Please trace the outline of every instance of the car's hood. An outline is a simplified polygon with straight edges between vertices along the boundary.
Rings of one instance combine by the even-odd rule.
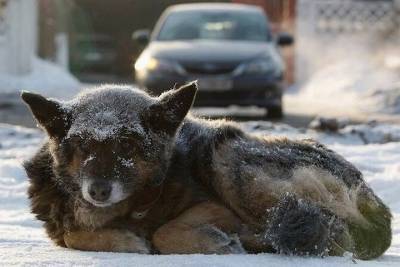
[[[151,56],[162,59],[168,59],[180,62],[207,62],[211,61],[218,62],[240,62],[257,58],[263,55],[277,54],[276,49],[273,43],[264,42],[214,41],[152,41],[146,50]]]

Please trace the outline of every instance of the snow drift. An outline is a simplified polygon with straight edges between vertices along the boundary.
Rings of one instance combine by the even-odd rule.
[[[22,90],[33,91],[47,96],[48,97],[55,97],[61,99],[66,99],[71,98],[79,92],[80,88],[80,84],[78,80],[69,73],[60,67],[50,62],[38,58],[34,58],[33,63],[33,72],[23,76],[18,76],[4,73],[0,73],[0,93],[11,94],[18,93]]]

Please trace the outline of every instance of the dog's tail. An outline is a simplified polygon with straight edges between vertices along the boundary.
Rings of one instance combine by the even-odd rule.
[[[279,253],[294,255],[325,255],[329,242],[329,218],[322,213],[320,208],[309,201],[303,200],[299,200],[294,194],[286,193],[281,199],[276,207],[271,210],[269,215],[268,228],[265,235],[267,240],[275,249]]]
[[[392,237],[391,222],[392,216],[389,209],[370,189],[365,186],[359,191],[357,201],[357,206],[359,210],[366,222],[361,222],[349,220],[347,223],[350,235],[353,241],[354,247],[353,251],[356,257],[362,259],[372,259],[381,256],[390,246]]]
[[[355,258],[366,260],[378,257],[384,253],[390,245],[392,233],[391,230],[391,215],[389,209],[384,205],[380,199],[373,194],[371,190],[368,189],[360,191],[357,201],[358,208],[364,219],[361,221],[356,221],[350,218],[346,219],[342,219],[329,210],[318,206],[313,202],[306,200],[298,199],[295,194],[286,194],[282,197],[277,206],[270,211],[268,225],[265,236],[268,242],[280,253],[295,255],[343,255],[346,251],[352,252]]]

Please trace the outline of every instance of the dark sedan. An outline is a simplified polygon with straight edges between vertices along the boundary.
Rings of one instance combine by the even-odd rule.
[[[147,89],[157,95],[174,86],[178,86],[189,81],[198,80],[199,91],[195,104],[201,106],[225,106],[232,105],[249,106],[253,105],[267,109],[269,117],[282,117],[282,101],[284,65],[276,44],[285,45],[292,43],[292,37],[285,35],[275,38],[271,35],[267,18],[262,9],[254,6],[234,4],[208,4],[187,4],[172,6],[165,11],[159,20],[150,38],[148,31],[143,30],[134,33],[135,40],[144,44],[151,40],[138,59],[135,64],[135,74],[138,85]]]

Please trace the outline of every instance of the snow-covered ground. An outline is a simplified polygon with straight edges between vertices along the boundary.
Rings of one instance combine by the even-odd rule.
[[[79,81],[67,71],[52,63],[39,58],[33,58],[33,71],[26,75],[22,76],[13,75],[5,73],[0,73],[0,95],[10,95],[17,93],[18,95],[21,90],[31,91],[45,95],[48,97],[54,97],[62,99],[66,99],[71,98],[80,91],[81,85]]]
[[[305,258],[266,254],[254,255],[229,255],[225,256],[209,255],[189,255],[154,256],[118,253],[96,253],[76,251],[60,248],[53,245],[46,236],[39,221],[30,213],[26,193],[28,184],[26,175],[21,166],[21,162],[32,154],[43,141],[43,134],[37,130],[0,124],[0,266],[20,265],[27,266],[33,265],[50,266],[62,265],[69,266],[85,266],[89,265],[102,266],[241,266],[351,266],[355,265],[350,257]],[[366,180],[391,208],[394,215],[393,228],[393,240],[392,245],[385,255],[378,259],[369,262],[357,261],[358,265],[365,266],[400,266],[400,127],[387,125],[383,126],[348,126],[336,134],[328,134],[296,129],[283,125],[273,125],[269,123],[249,122],[242,125],[245,129],[266,134],[275,134],[286,135],[294,138],[313,137],[333,148],[359,167],[364,172]]]

